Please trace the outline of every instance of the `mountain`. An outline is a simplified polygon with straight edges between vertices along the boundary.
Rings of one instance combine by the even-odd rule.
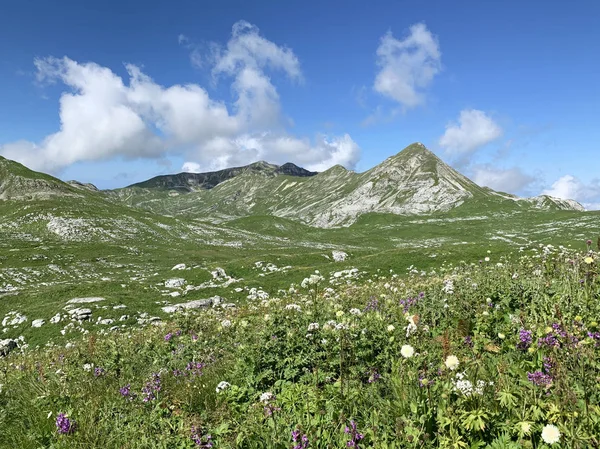
[[[173,175],[164,175],[155,177],[143,182],[134,184],[128,187],[167,189],[185,192],[189,192],[201,189],[210,189],[227,180],[243,174],[254,174],[268,177],[280,175],[285,175],[303,177],[313,176],[318,173],[306,170],[291,163],[287,163],[281,166],[271,164],[261,161],[246,166],[229,168],[213,172],[201,173],[181,173]]]
[[[479,186],[446,164],[421,143],[414,143],[365,173],[356,173],[338,165],[320,173],[309,172],[292,164],[280,166],[260,162],[247,166],[200,174],[185,173],[159,177],[108,193],[115,199],[162,214],[209,218],[215,221],[225,221],[252,215],[268,215],[291,219],[314,226],[326,228],[352,225],[360,216],[370,213],[409,215],[440,213],[461,208],[480,211],[497,210],[584,210],[578,203],[545,196],[525,199]]]

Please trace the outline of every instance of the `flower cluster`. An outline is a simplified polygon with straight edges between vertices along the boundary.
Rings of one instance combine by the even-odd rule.
[[[302,436],[300,430],[294,430],[291,434],[294,445],[293,449],[305,449],[309,447],[309,440],[306,434],[302,434]]]
[[[143,398],[143,402],[149,402],[156,399],[156,393],[160,392],[161,388],[161,379],[159,373],[152,373],[152,379],[146,383],[144,387],[142,388],[142,392],[144,396]]]
[[[524,351],[526,351],[530,346],[532,342],[532,331],[531,331],[524,329],[520,329],[519,334],[519,341],[517,345],[517,349]]]
[[[200,448],[208,449],[213,447],[212,438],[211,434],[206,435],[202,435],[200,429],[194,426],[191,429],[191,437],[195,444]]]
[[[357,432],[357,426],[354,420],[350,420],[350,427],[346,426],[344,432],[350,436],[350,440],[346,444],[347,447],[359,448],[358,442],[364,439],[364,434]]]
[[[67,417],[65,413],[59,413],[56,419],[56,426],[58,434],[69,434],[74,432],[76,428],[76,422]]]

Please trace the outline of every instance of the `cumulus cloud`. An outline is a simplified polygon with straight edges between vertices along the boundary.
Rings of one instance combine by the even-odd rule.
[[[479,148],[499,138],[502,134],[502,129],[485,112],[474,109],[469,109],[460,111],[458,123],[450,123],[446,126],[446,130],[439,140],[439,145],[446,150],[447,153],[460,156],[465,156],[471,154]]]
[[[494,190],[513,193],[521,191],[535,181],[535,178],[525,173],[519,168],[515,167],[507,169],[501,169],[492,167],[487,165],[473,167],[473,181],[482,186],[486,186]]]
[[[593,180],[591,183],[587,184],[583,182],[579,179],[571,175],[564,175],[554,182],[550,188],[543,191],[542,194],[565,199],[573,199],[583,204],[588,209],[600,209],[600,180]]]
[[[374,87],[375,91],[395,101],[406,108],[412,108],[425,102],[424,89],[429,86],[433,79],[441,70],[441,54],[437,39],[427,28],[425,24],[419,23],[410,27],[408,35],[403,39],[396,39],[390,31],[382,37],[377,52],[377,64],[380,69],[375,78]]]
[[[159,159],[174,153],[183,154],[187,161],[184,169],[191,171],[218,169],[233,165],[241,165],[260,159],[281,163],[291,161],[312,168],[324,168],[337,163],[353,168],[359,157],[359,146],[347,135],[328,137],[318,135],[312,140],[289,135],[285,130],[278,92],[266,71],[280,71],[293,81],[302,82],[300,63],[291,49],[279,46],[261,36],[255,26],[243,21],[234,24],[231,38],[224,47],[213,45],[210,57],[213,79],[229,79],[235,99],[233,107],[228,108],[224,102],[213,99],[204,88],[197,84],[161,86],[137,66],[126,64],[128,80],[124,80],[110,69],[91,62],[81,63],[65,57],[36,59],[37,78],[40,83],[60,83],[67,88],[60,98],[60,130],[38,143],[23,141],[0,145],[0,153],[38,170],[57,171],[75,162],[102,160],[114,157]],[[178,38],[180,45],[190,45],[190,39],[181,34]]]

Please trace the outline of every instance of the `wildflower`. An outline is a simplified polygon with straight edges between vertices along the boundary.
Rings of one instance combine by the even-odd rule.
[[[527,422],[521,422],[520,425],[520,429],[523,434],[527,435],[530,433],[531,429],[531,424]]]
[[[168,342],[173,336],[173,334],[169,332],[169,333],[164,336],[164,340]]]
[[[105,374],[105,369],[101,367],[96,367],[94,370],[94,375],[95,377],[99,377]]]
[[[161,381],[159,373],[153,373],[150,381],[146,382],[145,386],[142,388],[142,392],[144,395],[143,402],[148,402],[156,399],[156,393],[161,390]]]
[[[393,332],[395,329],[395,327],[391,324],[387,326],[387,331],[389,332]]]
[[[400,352],[403,357],[406,358],[411,358],[414,354],[414,348],[410,345],[403,345]]]
[[[350,427],[346,426],[345,429],[345,433],[350,435],[350,440],[346,444],[347,447],[351,447],[358,448],[358,442],[364,438],[364,435],[358,432],[357,429],[356,423],[352,420],[350,422]]]
[[[259,400],[263,403],[267,403],[275,399],[275,395],[272,394],[274,393],[268,392],[264,392],[266,393],[262,393]]]
[[[225,328],[231,327],[232,323],[230,320],[226,319],[222,321],[221,324],[222,327]]]
[[[301,435],[301,432],[298,430],[294,430],[291,435],[293,443],[296,443],[293,449],[305,449],[309,447],[309,441],[307,435]]]
[[[219,393],[220,393],[231,386],[231,384],[225,381],[221,381],[216,388],[216,392]]]
[[[377,371],[376,369],[372,369],[370,373],[370,375],[368,379],[368,383],[373,383],[380,379],[381,377],[381,376]]]
[[[538,386],[547,387],[552,384],[552,378],[549,374],[545,374],[541,371],[536,371],[534,372],[528,372],[527,377],[529,381]]]
[[[353,308],[349,310],[350,314],[358,316],[362,314],[362,312],[357,308]]]
[[[311,332],[319,329],[319,323],[315,323],[317,322],[313,323],[310,323],[308,326],[308,331],[310,331]]]
[[[531,345],[532,341],[532,331],[531,331],[524,329],[520,329],[519,334],[519,342],[517,345],[517,349],[519,349],[525,351]]]
[[[553,444],[559,442],[561,434],[559,430],[555,425],[548,424],[543,427],[541,436],[543,441],[548,444]]]
[[[336,313],[336,317],[340,318],[341,317],[345,315],[343,314],[345,314],[343,310],[338,310]]]
[[[295,304],[288,304],[287,306],[286,304],[285,310],[293,310],[299,312],[301,312],[301,308],[299,305]]]
[[[459,360],[456,356],[452,355],[450,355],[446,358],[445,362],[445,366],[449,369],[454,371],[459,365]]]
[[[194,442],[198,447],[207,449],[213,447],[212,438],[211,434],[205,436],[201,435],[201,430],[194,426],[191,429],[191,437]]]
[[[489,262],[490,260],[490,258],[489,257],[485,257],[484,260],[485,262]]]
[[[56,419],[56,425],[58,434],[69,434],[74,432],[76,427],[76,422],[70,419],[63,413],[59,413]]]
[[[501,333],[498,333],[498,338],[503,340],[506,337],[505,334]]]
[[[83,370],[87,372],[90,372],[93,366],[92,364],[88,363],[87,363],[83,365]]]
[[[585,263],[588,264],[588,265],[593,263],[594,261],[594,259],[593,258],[588,256],[584,260]]]
[[[131,386],[132,385],[128,384],[123,387],[120,388],[119,391],[123,398],[127,399],[132,400],[135,398],[135,394],[131,392]]]

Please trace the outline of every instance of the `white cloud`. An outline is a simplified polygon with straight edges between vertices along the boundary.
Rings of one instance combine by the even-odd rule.
[[[450,154],[465,156],[472,153],[479,148],[499,138],[502,134],[502,130],[485,112],[475,109],[461,110],[458,123],[451,123],[447,125],[445,133],[439,140],[439,145],[444,148]]]
[[[579,179],[571,175],[564,175],[554,182],[550,188],[543,191],[542,194],[548,195],[564,199],[573,199],[583,204],[588,209],[599,209],[600,203],[600,182],[594,179],[591,183],[587,184],[583,182]]]
[[[535,178],[525,173],[520,169],[516,167],[508,169],[499,169],[485,165],[483,166],[477,166],[473,168],[473,181],[479,185],[488,187],[494,190],[505,192],[513,193],[521,191],[535,181]]]
[[[421,104],[425,101],[424,90],[441,70],[441,54],[437,39],[422,22],[410,27],[409,34],[403,40],[395,39],[390,31],[384,35],[377,50],[377,65],[381,68],[375,77],[374,89],[381,94],[394,100],[406,108],[411,108]]]
[[[199,173],[202,171],[201,168],[200,164],[199,164],[195,162],[185,162],[181,168],[182,172],[191,173]]]
[[[291,49],[281,47],[260,36],[257,28],[242,20],[233,26],[232,37],[224,48],[213,46],[213,76],[217,79],[230,77],[235,101],[230,111],[224,102],[212,99],[204,88],[196,84],[161,86],[135,65],[127,64],[128,84],[110,69],[91,62],[82,63],[66,58],[35,59],[38,81],[44,83],[62,83],[67,89],[60,98],[60,130],[38,143],[23,141],[0,145],[0,153],[37,170],[56,171],[78,161],[106,160],[116,156],[128,158],[159,158],[176,153],[185,155],[187,168],[197,171],[249,163],[259,159],[282,163],[290,161],[310,167],[324,168],[337,163],[353,168],[359,156],[359,146],[347,135],[332,137],[317,136],[313,141],[288,135],[284,129],[279,94],[265,70],[280,70],[293,80],[303,80],[299,62]],[[181,34],[177,40],[183,45],[189,45],[189,38]]]

